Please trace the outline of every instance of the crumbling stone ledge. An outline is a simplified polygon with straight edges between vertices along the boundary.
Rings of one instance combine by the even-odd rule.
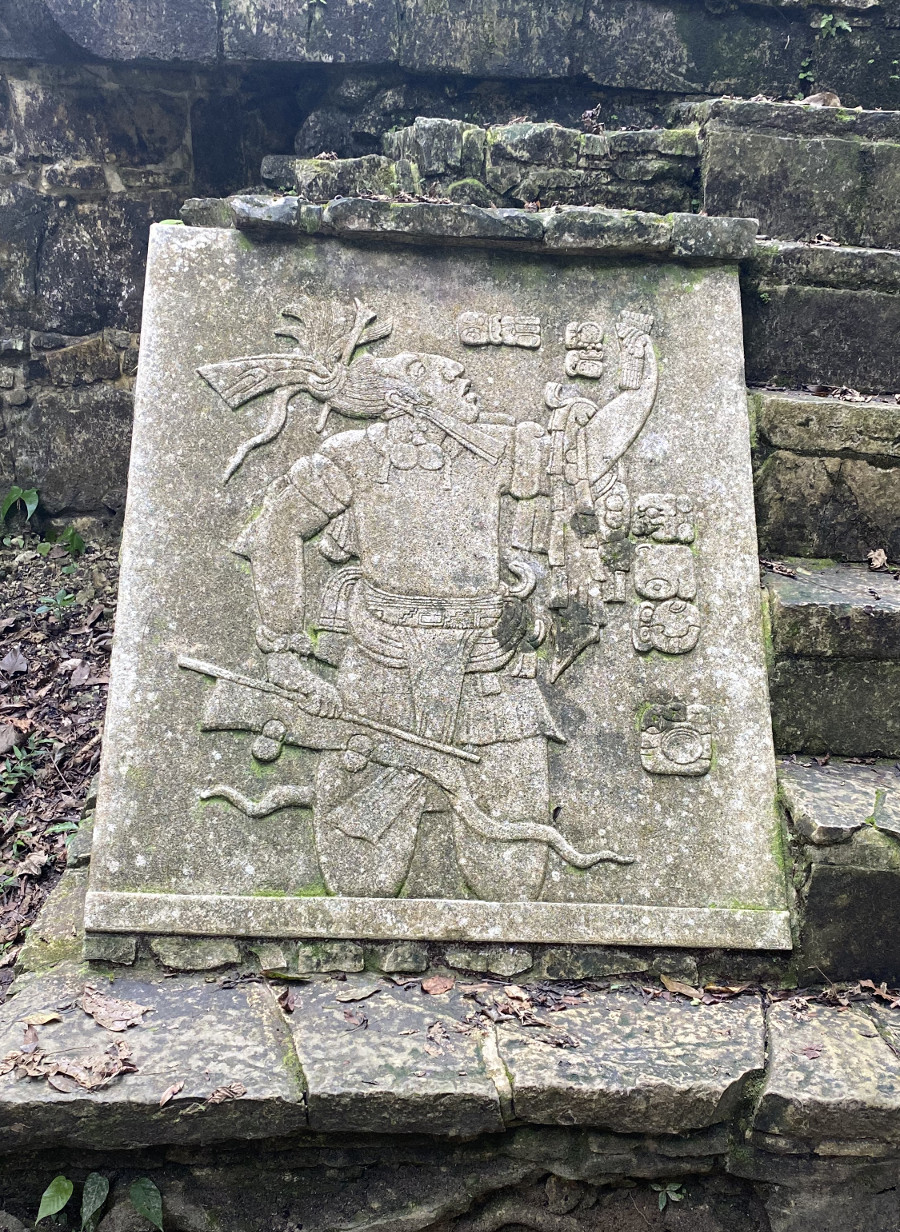
[[[337,235],[347,239],[383,240],[407,243],[458,244],[570,255],[625,256],[680,259],[740,261],[753,255],[758,225],[756,219],[717,217],[680,213],[667,215],[580,205],[542,210],[479,207],[474,205],[423,201],[404,202],[358,197],[338,198],[324,205],[308,202],[299,197],[270,194],[240,194],[226,199],[231,224],[260,240],[301,238],[305,235]],[[191,199],[180,211],[187,225],[222,226],[226,219],[219,200]]]
[[[288,984],[289,997],[260,977],[128,974],[108,983],[97,968],[68,964],[30,982],[0,1010],[0,1058],[26,1048],[78,1062],[123,1044],[135,1068],[96,1090],[8,1073],[0,1077],[0,1131],[6,1146],[133,1146],[269,1138],[305,1129],[325,1133],[425,1133],[467,1138],[531,1124],[599,1130],[609,1134],[689,1138],[724,1130],[716,1153],[727,1153],[729,1137],[761,1134],[781,1152],[900,1157],[900,1010],[860,1003],[842,1009],[798,999],[764,1006],[757,994],[744,994],[711,1005],[651,998],[634,989],[552,994],[493,983],[446,981],[445,991],[427,993],[418,979],[397,982],[365,973]],[[86,983],[147,1008],[137,1024],[114,1033],[101,1026],[79,1004]]]

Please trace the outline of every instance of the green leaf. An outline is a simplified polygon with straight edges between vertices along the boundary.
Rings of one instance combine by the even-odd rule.
[[[667,1200],[667,1195],[664,1190],[658,1194],[658,1209],[662,1212],[665,1208]]]
[[[0,520],[5,520],[9,511],[18,500],[22,497],[23,493],[21,489],[16,486],[12,486],[9,490],[0,507]]]
[[[74,1188],[73,1182],[61,1174],[52,1180],[42,1195],[37,1220],[38,1224],[44,1218],[56,1214],[63,1209],[71,1196]]]
[[[81,1212],[81,1232],[94,1232],[101,1212],[109,1192],[109,1179],[95,1172],[88,1175],[83,1190]]]
[[[37,491],[33,489],[21,492],[21,499],[25,505],[26,509],[26,520],[30,519],[38,507],[39,499]]]
[[[129,1188],[129,1198],[135,1210],[158,1229],[163,1232],[162,1201],[160,1192],[152,1180],[146,1177],[142,1177],[135,1180]]]

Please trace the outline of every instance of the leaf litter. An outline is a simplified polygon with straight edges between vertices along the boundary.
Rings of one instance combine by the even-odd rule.
[[[45,545],[38,535],[8,533],[0,547],[0,765],[0,1002],[4,997],[24,935],[66,866],[66,840],[78,827],[88,789],[99,765],[101,733],[106,697],[118,565],[116,544],[89,545],[76,561],[68,552],[40,554]],[[61,611],[38,614],[42,596],[56,594],[62,589],[75,599]]]

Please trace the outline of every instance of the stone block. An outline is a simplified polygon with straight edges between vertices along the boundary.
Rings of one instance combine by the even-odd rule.
[[[634,973],[646,970],[649,961],[647,956],[634,951],[616,949],[600,946],[561,946],[538,954],[531,978],[544,979],[598,979],[613,975]]]
[[[757,1131],[810,1143],[822,1138],[848,1142],[873,1139],[900,1146],[900,1061],[879,1032],[873,1017],[855,1006],[843,1011],[813,1003],[795,1004],[783,1000],[770,1005],[766,1012],[768,1033],[769,1067],[753,1123]]]
[[[310,1129],[320,1131],[429,1133],[470,1137],[503,1129],[499,1098],[483,1062],[481,1029],[464,1021],[469,1005],[455,994],[427,995],[417,984],[405,989],[383,980],[360,976],[341,981],[296,988],[294,994],[295,1008],[288,1020],[306,1082]]]
[[[122,934],[94,934],[84,939],[83,958],[88,962],[96,962],[102,964],[131,965],[137,960],[137,938]]]
[[[251,953],[256,957],[260,970],[264,972],[287,972],[289,964],[289,958],[284,947],[275,943],[268,943],[264,942],[249,947]]]
[[[428,952],[426,946],[413,942],[397,942],[382,948],[375,954],[375,965],[384,972],[403,972],[418,973],[426,970],[428,966]]]
[[[228,201],[222,198],[188,198],[181,207],[179,211],[179,216],[185,225],[193,226],[232,227],[234,223]]]
[[[545,217],[529,212],[355,200],[332,202],[324,222],[367,244],[340,235],[256,245],[228,228],[155,227],[140,382],[123,593],[96,842],[91,871],[89,931],[299,940],[321,970],[325,947],[336,970],[363,966],[363,941],[437,941],[476,948],[540,944],[784,949],[790,945],[777,840],[735,270],[711,265],[567,260],[565,281],[536,252],[486,251],[464,241],[540,233]],[[653,414],[653,426],[591,518],[571,508],[558,565],[534,523],[545,497],[556,413],[568,405],[572,431],[595,424],[579,448],[600,482]],[[417,696],[443,659],[421,648],[481,646],[459,629],[494,629],[510,582],[501,552],[521,542],[544,565],[512,557],[520,604],[537,597],[497,637],[510,638],[494,672],[460,672],[452,728],[418,728],[404,698]],[[353,564],[365,560],[374,628],[425,630],[395,662],[371,657],[345,612],[343,585],[364,585]],[[408,399],[438,437],[387,454],[387,489],[377,443]],[[302,547],[312,636],[293,610],[256,631]],[[286,476],[279,490],[308,534],[269,534],[272,500],[244,532],[258,495]],[[583,553],[608,551],[589,566],[629,575],[606,583],[602,613],[577,597],[595,580]],[[522,648],[527,609],[550,631],[540,656]],[[703,517],[695,554],[694,492],[729,490]],[[500,518],[500,495],[513,482],[524,508],[513,527]],[[326,393],[328,435],[279,435],[283,409],[299,432],[315,429]],[[242,408],[248,399],[298,394],[296,406]],[[381,225],[420,240],[420,247],[381,243]],[[352,499],[358,538],[337,521]],[[172,440],[190,439],[190,477]],[[584,381],[585,394],[568,394],[564,376]],[[443,676],[426,695],[446,705]],[[233,556],[254,556],[253,576]]]
[[[334,972],[355,972],[362,971],[365,965],[364,950],[360,944],[353,942],[302,942],[297,946],[296,959],[296,970],[301,973]]]
[[[456,240],[471,241],[503,241],[540,243],[543,236],[543,222],[539,215],[513,209],[482,209],[476,206],[421,203],[390,203],[359,199],[347,199],[332,202],[325,208],[324,223],[338,234],[379,236],[387,238],[406,236],[448,242]]]
[[[161,937],[150,937],[149,945],[154,956],[165,966],[178,971],[207,971],[237,964],[241,957],[239,947],[231,940],[215,938]]]
[[[672,228],[672,250],[674,255],[689,257],[695,256],[738,261],[752,255],[755,249],[755,242],[759,223],[755,217],[734,217],[715,221],[707,217],[689,213],[676,213],[671,216]]]
[[[545,78],[565,77],[577,72],[575,54],[576,37],[584,6],[576,0],[557,0],[536,6],[528,0],[466,0],[459,6],[436,5],[429,0],[400,0],[400,65],[415,72],[453,72],[475,77],[500,78],[534,77]]]
[[[783,761],[779,769],[779,783],[791,823],[796,832],[815,845],[827,845],[846,842],[866,824],[877,826],[879,814],[890,821],[900,806],[900,779],[894,791],[888,762],[869,766],[835,759],[824,766],[796,761]],[[896,798],[896,802],[887,800],[888,794]]]
[[[900,466],[886,466],[866,459],[796,454],[782,449],[758,455],[754,479],[760,552],[765,556],[795,556],[863,561],[876,544],[885,549],[891,561],[900,558],[900,513],[897,508],[896,493],[900,478]]]
[[[0,187],[0,249],[3,259],[0,269],[0,301],[7,326],[25,323],[29,318],[40,251],[51,210],[55,204],[47,197],[39,194],[27,186],[14,183]]]
[[[5,402],[2,414],[12,471],[8,479],[26,488],[33,486],[40,492],[42,504],[48,513],[91,512],[105,508],[116,511],[124,508],[132,422],[133,402],[131,390],[120,385],[100,383],[71,390],[39,388],[26,406],[13,408]]]
[[[900,465],[900,411],[894,401],[850,401],[801,393],[759,390],[751,392],[750,399],[759,444],[798,454],[867,458],[883,465]]]
[[[732,126],[707,128],[704,140],[703,171],[704,209],[711,214],[751,214],[759,217],[763,233],[783,239],[808,240],[821,232],[844,244],[888,248],[900,247],[900,232],[893,207],[900,183],[900,141],[861,140],[845,118],[841,135],[791,135],[782,130],[760,131]]]
[[[749,383],[801,387],[807,384],[846,385],[863,392],[900,389],[900,361],[892,341],[900,327],[900,298],[895,294],[900,271],[900,253],[893,250],[830,247],[788,243],[759,245],[756,258],[748,265],[742,278],[747,372]]]
[[[361,0],[339,5],[315,5],[308,8],[273,3],[269,0],[236,0],[224,10],[222,20],[223,51],[226,60],[275,62],[320,61],[328,63],[356,62],[380,65],[395,60],[398,53],[398,9],[393,0]]]
[[[519,947],[490,947],[478,948],[462,946],[446,947],[443,958],[449,967],[460,970],[483,972],[490,972],[508,978],[521,974],[532,969],[533,959],[531,952]]]
[[[118,352],[103,333],[78,340],[72,344],[49,351],[44,362],[51,381],[58,386],[76,386],[94,383],[103,380],[116,380],[120,374],[120,362]]]
[[[168,164],[186,153],[187,105],[184,95],[176,89],[121,88],[101,82],[86,86],[70,80],[20,75],[9,78],[10,104],[20,137],[22,154],[29,158],[55,161],[47,171],[54,188],[63,186],[56,178],[70,174],[85,175],[84,170],[74,171],[78,163],[94,163],[91,184],[80,185],[104,192],[107,188],[105,165],[115,170]]]
[[[57,211],[37,254],[34,291],[34,326],[73,335],[84,335],[106,327],[139,330],[148,232],[151,222],[176,216],[180,199],[162,192],[147,200],[113,199],[96,203],[82,202]]]
[[[794,561],[795,578],[769,572],[764,577],[769,592],[773,642],[776,656],[825,659],[880,660],[900,660],[900,587],[890,573],[879,574],[862,565]]]
[[[769,680],[773,730],[778,751],[855,756],[900,756],[900,712],[896,703],[900,692],[900,661],[802,658],[785,658],[776,660]]]
[[[660,254],[669,249],[672,241],[672,221],[659,215],[590,207],[568,207],[547,214],[545,226],[545,244],[549,250],[572,252],[602,252],[605,248],[624,253]]]
[[[67,868],[80,868],[87,867],[90,862],[93,836],[93,826],[94,816],[92,812],[83,817],[77,830],[69,838],[67,842]]]
[[[733,1114],[747,1080],[760,1074],[764,1064],[764,1031],[762,1009],[757,997],[746,997],[713,1006],[692,1005],[683,1000],[644,1000],[639,993],[613,992],[594,995],[552,1017],[550,1026],[521,1027],[518,1023],[498,1023],[498,1050],[510,1077],[515,1115],[525,1121],[562,1125],[589,1125],[620,1133],[682,1133],[727,1121]]]
[[[80,959],[82,946],[84,905],[88,876],[84,870],[66,870],[46,900],[35,922],[29,929],[16,961],[18,971],[38,972],[49,969],[61,962]]]
[[[399,188],[397,166],[391,159],[381,155],[371,155],[347,159],[302,159],[281,155],[267,155],[262,161],[261,176],[265,182],[287,192],[295,193],[306,200],[324,203],[336,197],[358,197],[369,193],[394,196]]]
[[[205,63],[214,61],[217,53],[217,12],[214,0],[166,0],[151,6],[142,0],[45,0],[46,8],[73,44],[95,58],[125,61],[181,61]]]
[[[283,1016],[268,985],[248,982],[229,989],[194,977],[144,979],[122,976],[111,985],[83,969],[34,979],[0,1009],[0,1057],[22,1048],[25,1017],[40,1011],[56,1011],[62,1020],[37,1027],[39,1048],[52,1058],[62,1057],[76,1063],[102,1054],[117,1041],[127,1047],[137,1071],[122,1074],[106,1086],[88,1092],[73,1082],[63,1091],[52,1088],[45,1079],[16,1080],[14,1072],[0,1077],[0,1130],[8,1148],[64,1145],[96,1149],[119,1149],[124,1141],[132,1148],[160,1143],[183,1143],[262,1138],[295,1132],[306,1125],[301,1075]],[[140,1024],[114,1036],[83,1011],[77,1001],[88,982],[115,997],[149,1007]],[[171,1084],[185,1084],[163,1108],[160,1099]],[[241,1084],[244,1094],[211,1097],[234,1084]]]

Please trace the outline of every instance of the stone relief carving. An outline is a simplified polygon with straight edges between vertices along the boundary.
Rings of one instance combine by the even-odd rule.
[[[465,346],[501,345],[531,349],[541,348],[542,330],[540,318],[535,316],[493,315],[475,311],[461,313],[457,322],[457,332],[460,343]]]
[[[696,704],[688,705],[677,698],[670,702],[649,704],[641,717],[640,752],[642,766],[648,773],[659,775],[703,776],[710,771],[712,756],[710,711],[707,706]]]
[[[604,370],[603,353],[604,331],[598,323],[593,321],[568,322],[565,332],[565,345],[567,349],[564,365],[566,374],[570,377],[581,377],[596,380],[601,378]]]
[[[614,325],[619,351],[619,392],[602,406],[555,382],[545,388],[546,422],[483,412],[462,364],[443,355],[408,351],[386,357],[359,351],[390,336],[393,324],[356,300],[351,308],[304,301],[285,309],[293,350],[204,365],[198,373],[234,409],[271,394],[269,421],[231,458],[222,481],[228,483],[252,452],[277,438],[293,406],[315,407],[321,443],[268,486],[260,513],[241,531],[233,550],[250,563],[258,614],[255,640],[266,661],[265,679],[185,656],[179,665],[214,679],[203,727],[253,732],[253,757],[275,762],[286,743],[318,752],[315,781],[307,787],[275,787],[255,802],[225,783],[206,790],[256,818],[296,805],[311,808],[316,850],[330,894],[394,898],[404,889],[423,812],[437,807],[449,814],[459,869],[474,895],[488,900],[535,899],[541,895],[550,849],[577,868],[633,862],[628,852],[577,850],[551,822],[548,743],[564,743],[544,693],[601,635],[608,605],[626,603],[630,573],[639,597],[634,647],[684,654],[696,643],[699,627],[686,498],[652,494],[631,502],[622,459],[652,413],[658,381],[650,315],[622,312]],[[641,763],[650,774],[701,774],[709,768],[709,725],[695,706],[682,716],[641,726]],[[457,320],[462,345],[540,346],[539,319],[464,313]],[[603,331],[595,322],[570,323],[566,338],[598,365]],[[326,563],[327,579],[315,590],[315,557]],[[332,414],[357,423],[327,432]],[[512,502],[509,531],[499,513]]]

